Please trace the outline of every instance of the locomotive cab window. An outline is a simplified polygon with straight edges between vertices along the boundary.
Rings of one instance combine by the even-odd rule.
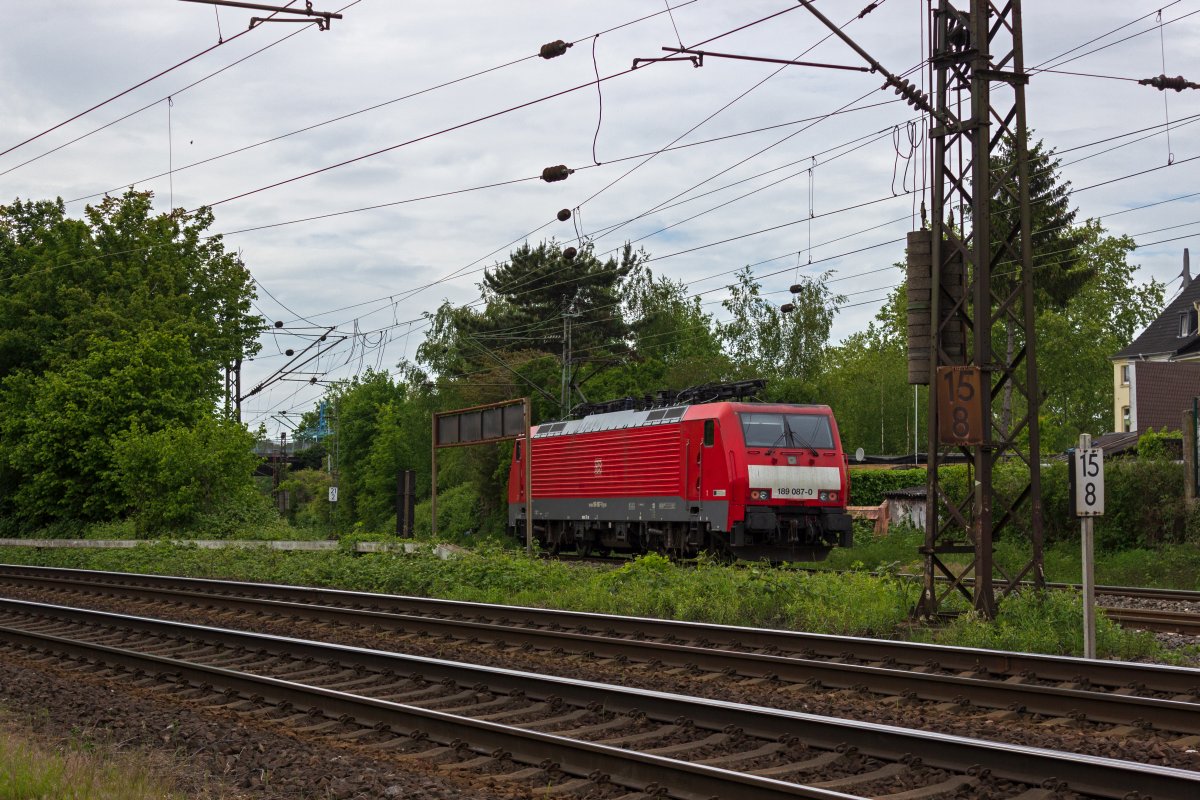
[[[746,447],[833,449],[833,433],[827,417],[820,414],[754,413],[740,413]]]
[[[712,447],[715,442],[715,421],[711,419],[704,421],[703,444],[706,447]]]
[[[515,443],[515,460],[520,461],[522,457],[522,442],[518,439]]]

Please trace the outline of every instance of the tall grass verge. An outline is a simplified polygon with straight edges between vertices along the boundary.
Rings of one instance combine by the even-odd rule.
[[[1005,597],[1000,602],[996,619],[988,622],[972,612],[957,618],[946,628],[933,634],[932,638],[940,644],[1061,655],[1083,656],[1083,603],[1080,593],[1065,591],[1027,591]],[[1131,660],[1153,657],[1160,654],[1161,648],[1151,633],[1124,630],[1101,613],[1097,614],[1096,625],[1097,657]]]
[[[53,748],[16,730],[15,726],[0,721],[0,800],[165,800],[176,797],[144,764],[137,761],[132,754],[108,752],[103,749],[91,751],[72,749]]]

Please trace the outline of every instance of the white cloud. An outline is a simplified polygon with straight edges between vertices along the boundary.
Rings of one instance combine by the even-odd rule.
[[[614,160],[665,146],[778,69],[766,64],[709,58],[701,70],[681,63],[654,64],[602,84],[603,118],[591,166],[599,103],[594,86],[216,207],[217,230],[229,231],[537,175],[544,166],[563,163],[579,170],[563,183],[530,182],[230,236],[263,286],[298,314],[351,331],[357,314],[361,330],[419,317],[445,298],[466,303],[476,296],[474,273],[405,298],[412,289],[482,258],[481,267],[504,257],[486,255],[550,221],[559,208],[581,205],[584,229],[591,232],[637,216],[724,169],[699,194],[794,161],[802,163],[637,220],[596,243],[601,252],[656,231],[793,172],[792,179],[641,241],[665,273],[687,281],[766,260],[766,290],[786,289],[797,263],[807,266],[810,230],[814,261],[904,236],[908,220],[855,234],[912,213],[912,199],[900,198],[808,221],[809,183],[804,166],[811,154],[909,120],[912,110],[899,103],[831,118],[751,158],[801,125],[664,153],[605,189],[639,162]],[[187,207],[214,202],[486,116],[616,72],[677,42],[665,14],[598,36],[592,61],[592,34],[664,9],[650,0],[411,3],[362,0],[327,32],[308,29],[187,91],[181,88],[295,30],[292,25],[266,25],[0,159],[0,172],[171,93],[172,161],[176,167],[531,55],[553,39],[582,40],[558,60],[535,58],[173,175],[174,204]],[[216,18],[208,5],[113,0],[102,4],[29,4],[9,9],[0,40],[2,150],[215,43]],[[119,124],[0,177],[0,196],[73,198],[161,173],[168,165],[167,108],[161,103]],[[1037,135],[1061,150],[1164,121],[1164,95],[1130,82],[1040,73],[1028,85],[1029,120]],[[693,142],[825,113],[880,86],[880,76],[788,66],[682,140]],[[1167,73],[1196,79],[1199,14],[1163,27],[1161,44],[1153,15],[1079,53],[1143,30],[1148,32],[1063,66],[1066,70],[1137,78],[1159,74],[1165,48]],[[1157,9],[1150,3],[1098,4],[1068,1],[1025,4],[1026,64],[1032,66]],[[812,183],[815,214],[891,196],[897,159],[890,136],[833,161],[819,155]],[[882,63],[899,72],[919,61],[924,1],[891,0],[845,30]],[[1099,216],[1189,192],[1198,172],[1194,161],[1077,194],[1081,217]],[[794,58],[828,32],[800,8],[705,45],[713,51]],[[700,42],[794,5],[784,0],[696,1],[674,11],[683,42]],[[1064,154],[1065,175],[1079,188],[1167,163],[1165,135],[1070,165],[1098,148]],[[1173,203],[1104,220],[1111,232],[1136,234],[1200,219],[1195,201]],[[901,244],[816,263],[844,277],[887,266],[903,257]],[[1172,279],[1178,272],[1184,239],[1137,251],[1143,278]],[[253,408],[305,408],[317,390],[283,383],[251,401]],[[835,284],[859,303],[881,297],[898,276],[887,270]],[[804,58],[857,66],[859,58],[840,42],[830,39]],[[839,338],[865,325],[876,309],[868,303],[840,313],[833,332]],[[1197,155],[1197,125],[1171,132],[1175,162]],[[1173,120],[1200,113],[1195,92],[1171,93],[1165,98]],[[226,39],[241,31],[251,13],[220,9]],[[283,361],[278,356],[247,367],[248,387]],[[533,237],[574,238],[573,223],[554,223]],[[664,256],[774,226],[779,229],[674,256]],[[166,177],[146,182],[165,209],[169,190]],[[293,318],[264,294],[258,304],[271,318]],[[842,23],[857,11],[824,1],[824,10]],[[1164,9],[1166,21],[1197,11],[1181,1]],[[1144,242],[1184,235],[1200,229],[1187,227],[1142,237]],[[382,363],[390,367],[404,348],[402,340],[389,345]],[[323,311],[394,296],[336,314]],[[877,90],[864,103],[895,99]],[[695,284],[698,292],[722,285],[715,280]]]

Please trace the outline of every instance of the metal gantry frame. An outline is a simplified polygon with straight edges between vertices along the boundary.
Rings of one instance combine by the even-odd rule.
[[[950,368],[979,370],[979,443],[948,448],[940,435],[939,402],[929,402],[927,501],[924,582],[920,611],[928,616],[941,612],[949,596],[959,593],[985,618],[996,615],[997,581],[1001,596],[1014,590],[1023,579],[1043,585],[1043,542],[1038,415],[1040,404],[1035,357],[1035,323],[1025,86],[1020,1],[970,0],[967,12],[939,0],[931,15],[931,69],[933,93],[931,233],[932,274],[930,300],[931,329],[930,388],[935,393]],[[1016,533],[1016,519],[1028,519],[1032,556],[1018,569],[1009,574],[993,561],[993,545],[1004,532]],[[964,498],[955,498],[937,471],[956,448],[969,460],[968,489]],[[1026,463],[1029,480],[1010,497],[996,492],[995,467],[1004,460]],[[963,552],[973,556],[966,570],[953,570],[943,557]],[[955,340],[955,325],[968,336],[964,353],[956,354],[945,345]],[[992,338],[1002,330],[1013,344],[998,353]],[[961,273],[963,286],[943,286],[943,275]],[[992,200],[1001,196],[1012,213],[997,216]]]

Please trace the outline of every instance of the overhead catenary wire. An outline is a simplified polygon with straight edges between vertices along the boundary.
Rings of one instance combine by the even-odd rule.
[[[0,177],[5,175],[60,151],[160,104],[166,100],[165,96],[144,105],[113,120],[65,142],[38,155],[16,164],[0,172]],[[172,92],[171,95],[177,96],[189,90],[306,31],[310,27],[306,25],[290,33]],[[363,1],[354,0],[339,10],[345,10]]]
[[[1120,211],[1113,212],[1106,216],[1114,216],[1119,214],[1117,213],[1125,213],[1142,209],[1163,203],[1168,203],[1177,199],[1181,199],[1190,197],[1194,197],[1196,193],[1189,193],[1179,197],[1166,200],[1161,200],[1156,203],[1147,204]],[[1098,182],[1098,184],[1082,187],[1079,191],[1085,191],[1089,188],[1093,188],[1099,186],[1108,185],[1118,180],[1125,180],[1148,172],[1152,172],[1152,170],[1141,170],[1141,172],[1131,173],[1127,175],[1124,175],[1119,178]],[[880,301],[882,299],[877,299],[868,301],[853,303],[841,307],[843,308],[848,308],[866,305]],[[1168,241],[1174,241],[1177,239],[1181,239],[1181,237],[1176,237],[1176,239],[1171,239],[1153,242],[1145,242],[1140,244],[1138,248],[1144,248]],[[895,267],[884,267],[884,270],[893,269]],[[845,276],[847,279],[855,276]],[[1129,134],[1122,134],[1122,136],[1129,136]],[[838,280],[843,278],[834,278]],[[1065,151],[1057,151],[1061,153]],[[1091,158],[1095,156],[1087,156]],[[871,290],[863,290],[867,292]],[[861,293],[853,293],[857,295]]]
[[[1113,136],[1107,137],[1103,139],[1079,145],[1074,146],[1060,150],[1055,152],[1060,155],[1072,152],[1088,147],[1113,141],[1120,139],[1126,138],[1130,136],[1149,131],[1153,132],[1157,130],[1162,127],[1163,123],[1159,123],[1159,124],[1146,127],[1140,128],[1136,130]],[[1111,152],[1116,149],[1123,146],[1134,142],[1130,142],[1099,153],[1093,154],[1077,160],[1067,163],[1062,166],[1068,166],[1071,164],[1078,163],[1083,160],[1101,155],[1107,152]],[[330,312],[322,312],[322,314],[327,313],[334,313],[335,311],[348,310],[348,308],[359,307],[373,303],[379,302],[377,300],[371,300],[348,307],[343,307]],[[1200,119],[1200,115],[1193,115],[1192,117],[1186,118],[1189,124],[1195,122]],[[655,234],[651,233],[632,241],[635,243]],[[599,254],[600,256],[612,254],[617,251],[615,249]],[[675,226],[666,226],[668,227],[661,228],[654,233],[662,232],[669,229]],[[430,284],[426,284],[419,288],[427,288],[431,286],[436,284],[436,282]],[[805,159],[800,159],[792,163],[798,163]],[[823,151],[817,154],[820,155],[830,151]],[[1143,139],[1139,139],[1134,141],[1141,141],[1148,137],[1143,137]],[[728,185],[731,186],[736,185],[736,183],[740,183],[741,181]],[[1180,123],[1176,123],[1177,127],[1183,123],[1181,121]],[[769,174],[767,173],[760,173],[760,175]],[[880,200],[887,199],[885,198],[880,198]],[[696,217],[692,217],[688,219],[693,219]],[[1149,135],[1157,135],[1152,133]],[[837,148],[831,148],[831,150],[836,149]],[[493,251],[493,255],[497,251]],[[889,131],[890,129],[884,129]],[[479,270],[475,270],[476,272]]]
[[[305,133],[404,101],[461,83],[528,61],[539,58],[537,54],[533,53],[486,68],[350,112],[319,121],[310,125],[249,144],[176,168],[175,173],[207,164],[297,135]],[[103,196],[129,186],[147,182],[163,177],[167,173],[158,173],[133,181],[125,181],[110,189],[79,196],[64,201],[68,204]],[[655,12],[598,32],[594,36],[612,32],[658,16],[666,12]],[[677,8],[692,4],[700,0],[686,0],[675,7]],[[271,45],[276,44],[300,32],[296,31]]]
[[[1108,184],[1115,180],[1121,180],[1131,178],[1142,173],[1135,173],[1122,177],[1124,178],[1113,179],[1109,181],[1104,181],[1099,184],[1080,188],[1081,189],[1075,191],[1086,191],[1097,186]],[[736,272],[740,267],[738,269],[728,270],[726,272],[718,273],[714,275],[696,279],[697,280],[691,283],[706,281],[706,279],[712,279],[716,277],[720,277],[729,273]],[[857,274],[848,276],[833,278],[831,282],[841,281],[841,279],[845,279],[857,277]],[[787,270],[779,270],[781,271],[768,273],[757,277],[771,277]],[[876,272],[890,269],[890,267],[884,267],[880,270],[872,270],[869,272]],[[712,290],[709,290],[701,294],[707,294],[715,290],[721,290],[722,286]],[[419,330],[427,324],[429,320],[425,319],[425,324],[420,325],[417,330]],[[410,320],[413,323],[417,323],[422,320],[418,319]],[[895,240],[891,242],[886,243],[898,243],[903,240]],[[1103,140],[1107,143],[1111,138]],[[886,199],[890,199],[888,198],[881,198],[881,200]],[[1080,149],[1078,148],[1074,148],[1071,150]],[[1124,212],[1116,212],[1120,214]],[[1189,197],[1187,196],[1181,196],[1184,197]]]
[[[550,101],[604,82],[631,74],[636,71],[631,67],[594,80],[588,81],[486,114],[416,137],[346,159],[278,181],[238,193],[206,204],[201,207],[211,208],[271,190],[354,164],[415,144]],[[793,10],[789,8],[783,11],[755,21],[713,37],[709,41],[718,39]]]
[[[0,151],[0,158],[64,126],[69,124],[114,101],[213,51],[249,33],[253,29],[248,29],[239,33],[227,40],[220,38],[216,44],[196,53],[173,65],[168,67],[100,102],[42,131]],[[284,7],[289,7],[299,0],[288,0]],[[274,17],[278,11],[268,16]]]
[[[889,270],[893,268],[891,266],[859,273],[854,273],[830,279],[830,283],[851,279],[865,275]],[[700,282],[736,272],[740,271],[741,267],[729,270],[692,281],[692,283]],[[897,244],[902,243],[903,239],[897,239],[886,242],[880,243],[863,249],[871,249],[889,244]],[[775,276],[789,270],[784,269],[773,272],[758,275],[756,277],[760,279]],[[827,261],[845,257],[847,255],[851,255],[862,250],[857,250],[820,260]],[[688,296],[699,296],[710,293],[714,291],[721,291],[726,287],[716,287],[716,288],[697,293]],[[1079,189],[1076,191],[1085,191],[1100,185],[1104,185],[1113,181],[1106,181]],[[427,319],[415,329],[419,330],[429,324]],[[1114,215],[1139,209],[1134,208],[1118,212],[1114,212]],[[1149,204],[1145,207],[1148,207],[1161,204],[1161,202],[1171,202],[1169,201],[1160,201],[1156,203]],[[1184,199],[1193,195],[1183,195],[1176,199]],[[421,322],[420,318],[408,322],[412,323]],[[1135,173],[1124,177],[1136,177],[1139,173]]]

